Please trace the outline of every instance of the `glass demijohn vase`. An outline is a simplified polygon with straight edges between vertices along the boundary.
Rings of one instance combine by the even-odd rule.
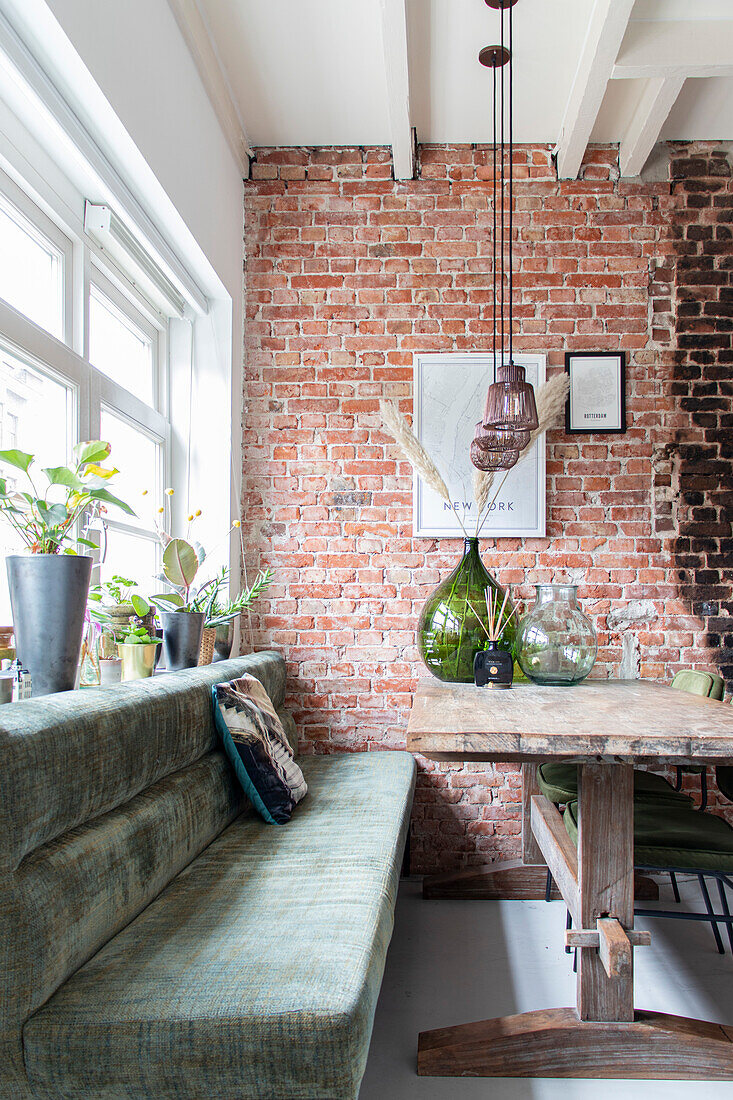
[[[474,683],[474,656],[487,647],[488,614],[485,593],[490,588],[498,594],[500,606],[505,592],[486,569],[480,557],[477,538],[466,538],[463,557],[449,577],[440,584],[427,600],[421,612],[418,627],[418,646],[421,657],[432,674],[442,681]],[[512,653],[516,627],[513,619],[507,626],[499,642],[499,648]],[[507,600],[506,611],[510,613],[513,605]]]
[[[581,610],[577,601],[577,586],[569,584],[540,584],[536,587],[536,605],[522,620],[517,631],[516,646],[516,658],[525,676],[538,683],[552,685],[568,685],[578,683],[588,675],[596,661],[597,643],[595,630],[590,620]]]

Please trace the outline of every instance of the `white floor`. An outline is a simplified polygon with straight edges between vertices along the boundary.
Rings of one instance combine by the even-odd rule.
[[[562,950],[565,910],[561,902],[485,902],[423,901],[418,880],[403,880],[396,915],[396,924],[388,958],[360,1100],[584,1100],[666,1100],[733,1097],[733,1084],[683,1082],[490,1079],[450,1079],[418,1077],[415,1070],[418,1031],[533,1009],[574,1005],[575,983],[571,957]],[[637,919],[637,926],[652,929],[653,946],[636,950],[636,1006],[721,1022],[733,1022],[733,961],[725,935],[726,955],[718,955],[709,926],[686,921]],[[694,883],[683,886],[683,903],[698,911],[703,907]]]

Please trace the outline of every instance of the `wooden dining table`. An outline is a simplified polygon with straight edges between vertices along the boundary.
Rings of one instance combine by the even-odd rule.
[[[634,1007],[634,952],[651,943],[651,933],[634,929],[633,766],[712,765],[733,763],[733,706],[648,681],[590,680],[567,688],[518,683],[506,691],[425,679],[418,684],[408,725],[407,748],[433,761],[517,762],[522,768],[522,859],[426,878],[423,896],[482,899],[544,897],[548,867],[573,919],[565,944],[578,949],[576,1005],[495,1018],[422,1032],[418,1042],[418,1073],[430,1076],[490,1076],[733,1080],[733,1027]],[[577,849],[567,833],[559,810],[538,790],[537,769],[544,761],[577,762],[579,807]]]

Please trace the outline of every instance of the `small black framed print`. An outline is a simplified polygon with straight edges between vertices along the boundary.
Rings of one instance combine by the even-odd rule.
[[[565,357],[565,366],[570,378],[570,386],[566,409],[566,432],[570,434],[587,434],[591,433],[620,434],[626,432],[625,369],[625,352],[568,352]]]

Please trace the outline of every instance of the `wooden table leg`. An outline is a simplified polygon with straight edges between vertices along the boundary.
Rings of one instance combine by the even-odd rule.
[[[576,1007],[537,1011],[423,1032],[418,1041],[418,1074],[434,1076],[481,1076],[733,1080],[733,1027],[658,1013],[633,1012],[633,953],[627,933],[633,928],[634,885],[633,874],[633,771],[630,765],[582,764],[580,772],[577,871],[574,852],[567,852],[558,814],[545,798],[534,799],[538,829],[544,822],[548,859],[553,860],[552,846],[560,845],[567,856],[569,881],[566,885],[583,931],[597,930],[597,946],[580,947]]]
[[[633,770],[632,765],[584,764],[579,768],[578,876],[580,928],[593,930],[599,917],[614,917],[626,930],[633,927],[634,894],[633,883]],[[577,992],[578,1013],[581,1020],[604,1020],[633,1021],[633,964],[623,976],[608,978],[597,948],[580,948],[579,953]]]

